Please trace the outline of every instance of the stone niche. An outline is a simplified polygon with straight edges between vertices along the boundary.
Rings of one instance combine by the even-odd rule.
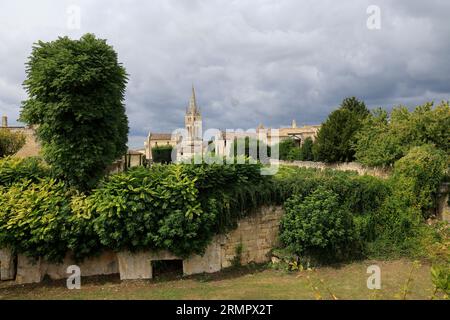
[[[54,280],[67,278],[70,274],[67,273],[67,268],[71,265],[79,265],[81,272],[81,276],[106,275],[119,273],[122,280],[149,279],[153,278],[152,261],[167,260],[182,260],[181,258],[166,251],[145,251],[137,252],[123,251],[116,253],[112,251],[106,251],[97,256],[89,258],[78,264],[73,259],[71,253],[67,254],[63,262],[59,264],[51,263],[41,258],[37,259],[31,259],[21,254],[17,255],[17,272],[15,269],[14,258],[7,249],[0,250],[1,272],[2,281],[15,279],[17,283],[33,283],[40,282],[46,275]],[[259,263],[270,261],[269,252],[277,243],[279,226],[283,211],[281,207],[270,206],[261,208],[253,214],[240,220],[236,229],[224,235],[216,235],[206,249],[204,255],[193,255],[187,258],[183,259],[183,274],[188,275],[203,273],[213,273],[232,265],[237,253],[237,248],[241,248],[240,257],[240,263],[244,265],[252,262]]]

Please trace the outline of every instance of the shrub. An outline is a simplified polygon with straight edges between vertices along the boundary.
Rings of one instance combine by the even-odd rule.
[[[2,187],[0,195],[0,247],[11,247],[14,251],[34,257],[42,257],[52,260],[61,260],[64,256],[68,248],[67,243],[62,235],[67,225],[67,220],[71,213],[69,192],[64,183],[51,179],[44,179],[35,185],[29,181],[25,181],[11,186],[7,189]]]
[[[27,158],[14,158],[8,157],[0,160],[0,186],[9,186],[15,183],[19,182],[23,180],[30,180],[33,182],[37,182],[41,178],[46,177],[50,175],[50,168],[46,165],[43,162],[40,158],[33,157]]]
[[[435,200],[437,192],[441,184],[445,177],[449,162],[449,158],[444,151],[437,149],[432,145],[425,145],[412,148],[405,156],[395,163],[392,179],[393,181],[393,196],[399,197],[405,201],[407,206],[420,208],[426,218],[429,214],[428,210],[435,207]]]
[[[192,252],[200,252],[204,248],[195,241],[197,236],[210,236],[208,229],[215,219],[211,213],[203,212],[198,201],[198,192],[195,188],[195,181],[182,172],[182,166],[156,166],[151,171],[144,168],[133,169],[129,172],[112,176],[98,189],[90,197],[92,208],[96,215],[94,223],[101,242],[105,246],[118,250],[125,249],[135,250],[144,249],[166,249],[177,254],[184,254]],[[192,250],[185,250],[188,246]]]
[[[153,162],[158,163],[168,164],[172,162],[172,153],[173,147],[169,145],[167,146],[161,146],[152,148],[152,156]]]
[[[346,259],[355,248],[357,241],[357,236],[355,227],[350,210],[345,206],[340,203],[338,195],[334,192],[323,187],[319,187],[306,197],[295,195],[286,201],[285,206],[286,212],[282,220],[280,238],[289,250],[297,254],[312,256],[321,260]]]
[[[20,132],[13,132],[6,128],[0,128],[0,158],[7,156],[13,155],[19,151],[24,145],[26,141],[26,138],[24,134]]]

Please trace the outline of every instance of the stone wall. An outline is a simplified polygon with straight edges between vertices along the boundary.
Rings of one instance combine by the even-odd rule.
[[[134,252],[124,251],[116,253],[107,251],[96,257],[92,257],[78,264],[73,260],[72,255],[68,253],[61,264],[49,263],[43,259],[32,259],[20,254],[17,257],[17,269],[14,263],[15,258],[9,250],[4,249],[0,250],[1,280],[14,280],[19,284],[40,282],[46,276],[54,280],[66,278],[70,275],[65,272],[70,265],[79,265],[81,272],[81,276],[106,275],[119,273],[122,280],[139,279],[149,279],[153,278],[152,261],[165,260],[183,260],[183,274],[188,275],[203,273],[212,273],[231,266],[236,255],[238,246],[242,248],[240,256],[240,263],[244,265],[252,262],[259,263],[270,261],[269,252],[277,243],[279,226],[283,211],[281,207],[263,207],[253,214],[240,220],[236,229],[224,235],[216,235],[208,246],[203,256],[197,255],[182,259],[167,251],[153,252],[155,251]]]
[[[41,281],[46,276],[53,280],[63,279],[68,277],[67,268],[72,265],[79,265],[81,272],[81,276],[107,275],[119,273],[117,258],[115,253],[111,251],[106,251],[97,256],[86,259],[81,263],[76,263],[69,252],[61,263],[52,263],[42,259],[35,259],[29,258],[23,255],[19,254],[17,258],[17,273],[15,279],[17,284],[30,283],[36,283]]]

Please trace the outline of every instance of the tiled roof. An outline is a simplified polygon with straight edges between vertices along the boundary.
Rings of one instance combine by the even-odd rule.
[[[169,133],[150,133],[150,135],[149,139],[152,140],[170,140],[172,139],[172,135]]]

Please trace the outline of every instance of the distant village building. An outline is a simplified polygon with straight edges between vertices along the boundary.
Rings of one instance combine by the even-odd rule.
[[[192,94],[185,115],[185,127],[182,132],[170,133],[159,133],[149,132],[147,139],[144,143],[145,155],[147,159],[152,159],[152,148],[169,145],[176,149],[176,153],[177,161],[190,158],[196,154],[201,154],[207,151],[209,141],[203,141],[202,118],[196,99],[195,89],[192,87]],[[312,125],[297,127],[296,120],[293,120],[291,127],[283,127],[278,129],[266,128],[261,124],[255,130],[241,131],[219,131],[214,138],[214,150],[216,155],[229,155],[231,146],[234,140],[247,137],[261,140],[270,147],[286,139],[293,139],[299,147],[306,139],[311,138],[314,142],[321,125]]]
[[[25,135],[26,141],[24,145],[14,156],[24,158],[26,157],[39,156],[41,147],[36,137],[35,130],[33,127],[17,126],[8,126],[8,120],[7,116],[3,115],[2,118],[2,125],[0,128],[0,130],[5,129],[9,130],[12,132],[20,132]]]

